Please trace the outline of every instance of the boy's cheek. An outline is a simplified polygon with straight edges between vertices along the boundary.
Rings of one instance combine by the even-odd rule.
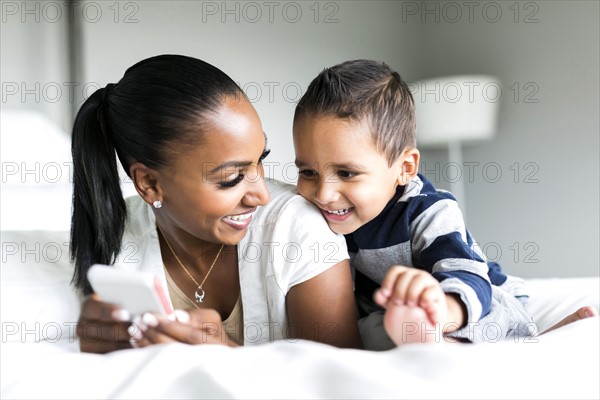
[[[309,194],[308,185],[299,176],[297,183],[297,190],[299,194],[307,200],[314,204],[314,198],[313,200]]]

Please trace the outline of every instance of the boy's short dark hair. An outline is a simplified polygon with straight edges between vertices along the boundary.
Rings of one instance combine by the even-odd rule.
[[[310,84],[306,92],[302,97],[296,107],[294,121],[306,116],[318,116],[329,115],[358,122],[365,121],[370,125],[375,146],[387,159],[390,165],[399,157],[405,148],[416,146],[415,133],[416,127],[414,102],[410,90],[399,74],[385,64],[370,60],[359,59],[345,62],[323,70]]]

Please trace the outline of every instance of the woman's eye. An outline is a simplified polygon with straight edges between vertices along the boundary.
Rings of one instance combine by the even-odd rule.
[[[240,173],[232,180],[228,181],[220,182],[219,185],[222,188],[227,188],[236,186],[238,184],[244,179],[245,175],[246,174]]]
[[[344,178],[348,179],[357,176],[357,174],[356,172],[346,171],[341,170],[337,172],[338,176],[342,177],[340,178]]]
[[[271,151],[270,149],[266,149],[262,154],[259,159],[258,164],[261,164],[265,158],[269,155]]]

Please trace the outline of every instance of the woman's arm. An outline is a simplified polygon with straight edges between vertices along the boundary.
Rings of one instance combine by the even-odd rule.
[[[286,306],[288,314],[289,331],[289,338],[305,339],[324,343],[343,348],[362,348],[357,322],[357,310],[355,304],[350,266],[349,261],[346,259],[316,276],[291,288],[286,297]]]
[[[348,260],[344,260],[314,277],[291,288],[286,299],[289,327],[287,331],[289,335],[288,339],[306,339],[344,348],[362,348],[357,322],[357,314],[353,292],[350,268]],[[158,316],[146,315],[141,324],[141,339],[133,346],[144,347],[153,344],[177,341],[192,344],[212,343],[236,346],[225,334],[218,313],[213,310],[189,310],[186,317],[177,321]]]

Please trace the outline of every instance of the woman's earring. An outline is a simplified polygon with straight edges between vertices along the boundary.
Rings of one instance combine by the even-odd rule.
[[[162,202],[159,200],[157,200],[153,202],[153,207],[157,209],[161,208],[162,206]]]

